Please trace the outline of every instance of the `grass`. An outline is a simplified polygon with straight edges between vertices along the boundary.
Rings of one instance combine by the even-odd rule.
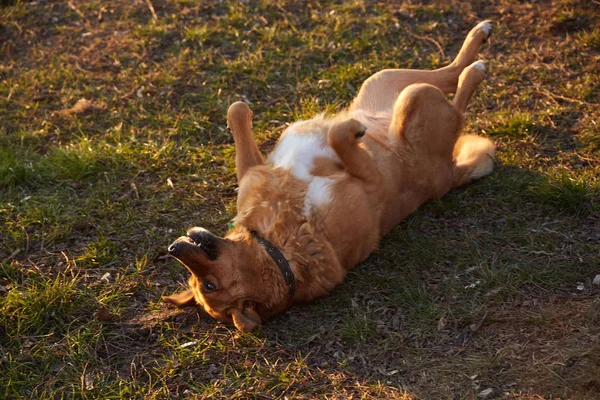
[[[488,398],[596,398],[600,394],[599,288],[590,283],[600,271],[600,205],[599,8],[595,2],[572,0],[528,5],[502,0],[486,3],[466,1],[400,4],[361,1],[255,2],[136,1],[30,2],[15,0],[0,3],[0,398],[473,398],[492,389]],[[159,299],[185,285],[186,271],[165,256],[167,245],[189,226],[200,225],[222,234],[235,212],[234,144],[224,124],[227,106],[238,99],[249,103],[255,114],[255,129],[262,152],[270,151],[285,123],[347,106],[363,80],[382,67],[433,68],[449,63],[470,28],[482,19],[494,19],[494,34],[482,52],[490,73],[471,103],[466,131],[490,136],[498,144],[497,168],[491,176],[422,207],[384,239],[379,250],[349,274],[347,281],[329,296],[276,317],[255,334],[244,334],[218,323],[197,310],[174,310]],[[443,55],[430,39],[441,44]]]

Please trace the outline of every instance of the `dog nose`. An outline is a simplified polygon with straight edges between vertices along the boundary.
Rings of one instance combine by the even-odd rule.
[[[178,252],[178,246],[179,242],[178,241],[174,241],[168,248],[168,253],[171,255],[176,256]]]

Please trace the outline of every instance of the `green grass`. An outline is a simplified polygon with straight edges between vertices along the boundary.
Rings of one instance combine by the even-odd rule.
[[[502,0],[490,3],[468,1],[401,4],[362,1],[204,2],[177,0],[59,2],[28,2],[0,1],[0,397],[5,398],[430,398],[474,398],[485,389],[494,389],[490,398],[596,398],[600,387],[599,288],[590,285],[600,266],[600,208],[599,5],[581,0],[526,5]],[[465,131],[490,136],[498,145],[496,169],[491,176],[423,206],[382,241],[381,248],[349,274],[344,284],[330,295],[267,321],[257,334],[244,334],[218,323],[197,309],[175,310],[159,299],[184,287],[188,274],[178,263],[165,257],[167,245],[190,226],[201,225],[221,234],[235,213],[236,188],[233,141],[226,128],[225,116],[229,103],[246,100],[255,113],[254,127],[262,152],[270,151],[285,124],[324,111],[331,113],[348,105],[363,80],[381,68],[436,68],[452,60],[469,29],[482,19],[494,20],[494,34],[480,55],[488,62],[489,75],[476,93],[469,108]],[[94,107],[84,112],[65,112],[85,97]],[[431,40],[438,42],[445,51],[443,56]]]

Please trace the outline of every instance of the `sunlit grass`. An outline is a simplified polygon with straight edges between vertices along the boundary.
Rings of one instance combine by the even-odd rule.
[[[368,2],[197,2],[184,0],[121,2],[5,2],[0,5],[0,373],[0,398],[33,398],[476,398],[483,389],[494,388],[493,396],[579,398],[595,398],[598,370],[597,288],[590,285],[600,263],[598,162],[600,158],[598,90],[598,12],[594,3],[575,0],[553,4],[446,2],[403,4]],[[489,74],[468,108],[465,131],[490,136],[498,145],[496,169],[491,176],[423,206],[384,239],[380,249],[349,274],[344,284],[330,295],[265,322],[260,332],[245,335],[194,310],[176,311],[159,298],[186,286],[187,271],[165,256],[166,246],[190,226],[201,225],[221,234],[235,213],[236,189],[233,142],[224,120],[231,102],[245,100],[254,112],[255,134],[263,152],[269,152],[285,124],[323,112],[333,113],[347,106],[365,78],[381,68],[435,68],[449,63],[470,28],[483,19],[495,20],[494,34],[480,56],[488,62]],[[84,97],[98,106],[84,112],[63,113]]]

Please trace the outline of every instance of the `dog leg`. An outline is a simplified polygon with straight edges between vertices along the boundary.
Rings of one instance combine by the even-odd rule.
[[[353,176],[364,181],[370,185],[378,185],[381,180],[381,176],[375,165],[371,155],[364,148],[359,145],[360,138],[364,136],[366,129],[363,125],[354,119],[349,119],[332,125],[328,133],[328,142],[337,154],[348,173]]]
[[[453,187],[460,187],[474,180],[490,174],[493,171],[494,165],[495,145],[491,140],[477,135],[461,135],[457,141],[453,151],[455,164],[453,172]]]
[[[454,162],[452,156],[452,152],[462,126],[463,116],[448,100],[444,94],[435,86],[420,83],[409,86],[399,95],[394,107],[392,120],[387,134],[402,163],[397,175],[405,177],[399,180],[398,184],[408,187],[417,188],[414,200],[413,209],[417,208],[422,202],[434,198],[439,198],[451,190],[453,183]],[[407,179],[413,181],[407,184]],[[403,191],[408,189],[401,187]]]
[[[236,151],[236,166],[238,182],[239,183],[248,169],[254,166],[264,164],[264,160],[255,142],[252,131],[252,121],[253,113],[245,102],[238,101],[230,106],[227,115],[227,122],[234,139]]]
[[[463,135],[458,138],[453,150],[454,168],[453,186],[457,187],[468,183],[474,179],[480,178],[491,173],[493,169],[493,158],[495,154],[495,147],[492,141],[486,138],[474,135]],[[485,65],[482,61],[478,61],[464,69],[459,78],[458,89],[454,98],[453,103],[457,110],[464,113],[468,104],[470,98],[479,84],[485,78]]]
[[[487,40],[490,36],[492,31],[492,22],[488,20],[481,22],[470,31],[458,54],[452,63],[447,68],[453,68],[458,70],[458,74],[460,74],[462,70],[473,63],[476,59],[480,48]],[[453,93],[456,89],[456,82],[454,82],[454,90],[448,91]]]
[[[450,165],[452,161],[452,150],[462,127],[463,116],[446,98],[444,94],[436,87],[428,84],[414,84],[406,88],[398,97],[394,107],[392,119],[387,133],[390,142],[394,144],[403,152],[407,152],[411,158],[418,162],[422,160],[429,161],[435,159],[442,159]]]
[[[479,49],[487,40],[491,33],[492,26],[490,21],[483,21],[472,29],[465,40],[462,47],[454,61],[446,67],[431,71],[399,69],[388,69],[377,72],[365,81],[350,107],[349,111],[363,110],[371,113],[390,112],[399,93],[410,84],[419,83],[427,83],[439,88],[443,93],[454,93],[457,89],[457,82],[462,70],[475,61]]]
[[[459,77],[458,84],[458,88],[454,97],[453,102],[454,106],[460,111],[464,113],[471,97],[474,92],[486,75],[486,69],[484,61],[477,61],[470,65],[469,67],[465,68]]]

